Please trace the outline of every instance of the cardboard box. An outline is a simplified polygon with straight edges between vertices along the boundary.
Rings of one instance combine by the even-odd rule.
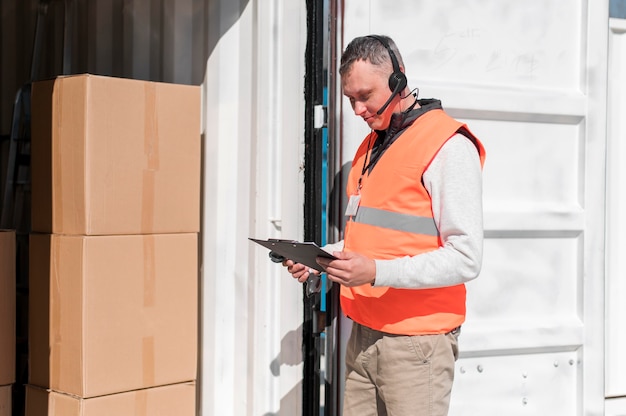
[[[15,382],[16,343],[16,236],[14,231],[0,230],[0,385],[8,385]]]
[[[85,398],[162,385],[196,380],[197,370],[197,289],[198,285],[197,234],[130,235],[120,236],[70,236],[51,234],[31,234],[30,242],[29,371],[29,384]]]
[[[89,75],[76,75],[34,83],[32,91],[32,228],[33,232],[84,235],[105,235],[199,232],[201,137],[201,108],[200,87]]]
[[[183,383],[115,394],[85,399],[53,391],[38,388],[34,386],[26,386],[26,416],[164,416],[194,416],[196,412],[196,388],[194,383]]]
[[[12,385],[7,385],[5,386],[0,386],[0,416],[12,416]]]

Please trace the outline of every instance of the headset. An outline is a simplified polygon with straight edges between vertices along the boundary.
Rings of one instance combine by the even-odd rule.
[[[390,76],[388,82],[389,88],[392,92],[386,103],[377,111],[377,115],[381,115],[392,101],[396,94],[400,94],[407,86],[407,79],[405,74],[401,72],[399,64],[395,54],[384,37],[376,35],[370,35],[366,37],[375,39],[381,43],[385,47],[389,54],[393,68],[393,72]]]

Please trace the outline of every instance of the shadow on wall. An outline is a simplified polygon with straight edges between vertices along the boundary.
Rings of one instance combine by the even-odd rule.
[[[345,189],[347,182],[352,162],[351,161],[344,164],[341,168],[340,172],[336,174],[333,181],[332,188],[329,194],[329,210],[328,219],[330,227],[335,227],[338,231],[338,235],[343,236],[343,232],[345,227],[345,212],[347,204],[347,199],[345,195]]]
[[[274,377],[279,377],[282,365],[293,366],[301,365],[303,363],[302,348],[293,348],[294,345],[302,345],[302,325],[296,329],[289,332],[285,335],[281,341],[281,347],[279,355],[272,360],[270,367],[270,371]],[[295,414],[297,409],[301,409],[302,403],[302,381],[299,381],[286,393],[281,397],[280,404],[280,409],[276,412],[267,412],[262,416],[277,416],[285,414]]]
[[[291,390],[284,395],[281,399],[280,404],[280,409],[276,412],[267,412],[261,416],[279,416],[285,414],[294,414],[298,413],[296,409],[301,409],[302,405],[302,382],[299,382],[293,386]]]
[[[293,348],[294,345],[302,345],[302,324],[300,327],[287,333],[281,341],[280,354],[271,361],[270,368],[272,375],[276,377],[280,376],[280,369],[282,365],[295,366],[301,364],[303,361],[302,350]]]

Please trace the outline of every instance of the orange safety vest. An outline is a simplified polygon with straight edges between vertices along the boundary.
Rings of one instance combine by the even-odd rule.
[[[477,145],[482,166],[485,155],[484,147],[469,131],[464,124],[453,119],[440,109],[433,109],[420,116],[396,140],[385,152],[371,172],[363,175],[361,191],[357,192],[358,182],[361,175],[365,157],[371,152],[369,138],[365,139],[356,153],[348,180],[347,191],[348,197],[360,193],[361,198],[357,214],[347,220],[344,239],[344,250],[360,253],[374,259],[392,259],[407,256],[412,256],[437,249],[442,243],[433,217],[431,199],[420,179],[443,144],[463,127]],[[402,289],[386,287],[375,287],[368,284],[355,287],[341,287],[341,305],[344,313],[356,322],[373,329],[393,334],[412,335],[446,333],[461,325],[465,319],[466,308],[465,304],[466,292],[464,284],[448,287],[429,289]]]

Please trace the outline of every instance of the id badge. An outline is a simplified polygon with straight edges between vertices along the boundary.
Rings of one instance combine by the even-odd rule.
[[[355,216],[357,213],[361,197],[361,195],[351,195],[348,202],[345,213],[345,216]]]

